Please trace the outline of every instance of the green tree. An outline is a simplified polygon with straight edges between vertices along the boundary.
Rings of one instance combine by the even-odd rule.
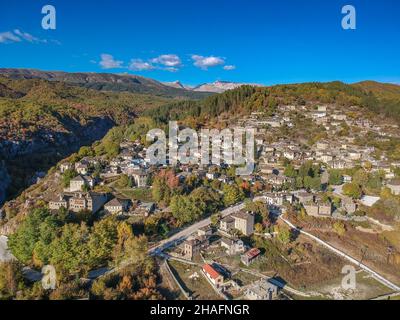
[[[363,169],[358,169],[353,176],[353,183],[363,186],[364,186],[367,184],[368,180],[368,173]]]
[[[258,223],[254,225],[255,231],[257,233],[262,233],[264,229],[263,225],[260,223]]]
[[[87,245],[88,255],[88,263],[90,267],[94,267],[105,264],[111,257],[113,250],[117,243],[117,235],[118,237],[117,226],[118,224],[114,216],[110,216],[94,224],[93,228],[91,230],[88,241]]]
[[[69,187],[70,181],[78,175],[78,174],[75,170],[69,169],[62,174],[62,184],[64,188],[65,188]]]
[[[58,231],[61,224],[55,216],[51,215],[46,217],[44,221],[39,225],[39,235],[38,240],[35,244],[33,252],[33,262],[36,266],[41,267],[49,262],[50,255],[49,248],[51,243],[57,236]]]
[[[276,228],[278,233],[278,240],[282,243],[286,245],[290,243],[292,235],[291,234],[291,230],[286,225],[282,225]]]
[[[361,187],[357,184],[353,182],[352,183],[348,183],[343,186],[343,194],[353,198],[354,199],[360,199],[362,195],[362,191]]]
[[[210,217],[211,223],[212,226],[217,226],[221,218],[220,214],[214,214]]]
[[[346,230],[346,229],[343,223],[338,221],[334,223],[333,228],[333,229],[339,236],[343,236],[345,234]]]
[[[196,202],[189,196],[179,195],[175,195],[177,196],[172,197],[170,206],[172,214],[177,221],[178,225],[181,226],[188,223],[192,222],[196,220],[204,214],[207,206],[203,203]]]
[[[321,190],[321,180],[319,176],[313,177],[309,176],[305,176],[307,177],[304,177],[304,187],[307,189],[309,189],[317,191]]]
[[[341,170],[333,169],[329,171],[329,184],[332,185],[340,185],[342,182],[342,175],[340,171]]]
[[[95,155],[91,147],[86,146],[82,146],[84,147],[81,147],[78,153],[79,158],[81,158],[81,159],[85,157],[93,157]]]
[[[284,173],[284,175],[291,178],[295,178],[297,176],[297,172],[292,164],[290,164],[285,168]]]
[[[89,269],[88,264],[88,253],[87,240],[89,236],[89,231],[85,224],[78,225],[76,224],[65,224],[61,230],[61,234],[51,243],[49,250],[51,253],[50,262],[56,269],[59,276],[63,278],[68,275],[75,274],[83,275]]]
[[[230,206],[235,204],[243,200],[244,200],[245,196],[244,192],[235,184],[231,184],[233,185],[224,185],[223,190],[223,201],[225,205],[226,206]]]
[[[15,233],[10,236],[8,243],[10,249],[14,256],[20,261],[25,264],[30,264],[32,260],[33,251],[37,242],[39,241],[40,237],[40,227],[43,222],[50,216],[50,212],[46,209],[41,208],[33,210],[30,214],[29,213]]]
[[[205,213],[213,213],[220,209],[222,205],[222,201],[221,196],[218,192],[215,191],[210,188],[203,187],[199,187],[191,192],[190,197],[199,208],[201,208],[205,207]]]

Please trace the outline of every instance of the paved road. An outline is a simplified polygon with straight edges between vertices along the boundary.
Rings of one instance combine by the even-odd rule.
[[[211,224],[211,218],[207,218],[194,224],[189,226],[168,238],[159,242],[148,250],[148,255],[156,255],[163,256],[162,251],[171,247],[185,240],[189,236],[200,228],[207,226]],[[239,211],[245,207],[245,203],[241,203],[234,206],[228,208],[220,212],[222,218]],[[97,276],[102,277],[118,271],[125,267],[131,263],[130,261],[122,261],[118,266],[110,270],[106,270]]]
[[[174,245],[178,242],[185,240],[188,236],[195,232],[199,229],[211,224],[211,218],[207,218],[203,220],[194,224],[175,234],[169,238],[159,242],[154,246],[149,249],[149,254],[158,254],[162,251]],[[224,218],[227,216],[244,209],[245,205],[243,202],[233,206],[225,209],[220,212],[221,217]],[[254,197],[253,201],[260,201],[266,198],[262,196]]]
[[[188,236],[195,232],[199,229],[207,226],[211,224],[211,218],[207,218],[190,226],[175,234],[169,238],[159,242],[154,246],[149,249],[149,254],[157,254],[162,251],[174,245],[178,242],[185,240]],[[224,218],[229,215],[239,211],[245,207],[244,202],[239,204],[221,211],[221,217]]]
[[[0,236],[0,262],[3,262],[8,261],[14,259],[13,255],[9,252],[7,244],[8,238],[5,236]]]
[[[300,233],[312,239],[345,259],[356,265],[373,276],[375,279],[388,287],[400,293],[400,287],[395,284],[370,268],[356,259],[352,257],[346,253],[334,247],[328,243],[311,234],[300,229],[294,225],[289,221],[281,216],[280,215],[280,219],[292,228],[296,230]]]

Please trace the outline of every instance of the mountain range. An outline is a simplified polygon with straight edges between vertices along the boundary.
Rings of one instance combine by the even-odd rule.
[[[180,81],[170,82],[164,82],[164,84],[173,88],[177,88],[184,89],[195,92],[216,93],[222,93],[228,90],[232,90],[242,86],[244,85],[259,86],[259,87],[263,86],[259,84],[243,83],[224,81],[216,80],[218,81],[216,81],[212,83],[206,83],[196,86],[190,86],[182,84]]]
[[[32,69],[22,69],[0,68],[0,75],[16,80],[19,79],[41,79],[49,81],[57,81],[80,86],[91,89],[103,91],[129,92],[158,95],[170,98],[181,98],[200,99],[215,93],[220,93],[237,88],[244,85],[261,86],[260,84],[254,84],[224,81],[219,80],[212,83],[206,83],[195,86],[184,85],[181,81],[167,82],[160,82],[156,80],[140,76],[128,74],[96,73],[86,73],[82,72],[76,73],[71,73],[59,71],[43,71]]]
[[[14,80],[27,79],[41,79],[49,81],[56,81],[102,91],[126,92],[146,94],[161,96],[169,98],[192,99],[200,99],[212,94],[214,92],[199,92],[188,90],[184,87],[174,86],[167,85],[155,80],[135,75],[125,74],[99,73],[71,73],[59,71],[43,71],[32,69],[22,69],[0,68],[0,75]]]

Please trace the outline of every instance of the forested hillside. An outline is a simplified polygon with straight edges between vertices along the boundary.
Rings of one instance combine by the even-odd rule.
[[[6,161],[1,172],[11,177],[10,182],[0,188],[1,194],[0,199],[4,199],[6,188],[8,196],[13,196],[34,181],[37,172],[44,172],[58,161],[76,151],[83,145],[89,145],[95,141],[101,139],[114,125],[124,125],[132,123],[137,114],[149,109],[168,103],[168,98],[125,92],[103,92],[79,87],[60,82],[37,79],[28,79],[14,80],[4,77],[0,77],[0,161]]]
[[[300,105],[310,103],[335,104],[339,106],[348,107],[354,105],[365,107],[367,110],[383,116],[390,117],[400,121],[400,86],[390,84],[386,84],[371,82],[366,82],[350,85],[339,82],[331,82],[329,83],[310,83],[287,85],[278,85],[270,87],[258,87],[244,86],[218,95],[212,96],[200,101],[187,101],[173,102],[162,106],[157,109],[148,110],[145,114],[155,119],[159,122],[165,122],[170,119],[176,119],[180,120],[189,117],[194,117],[200,119],[208,119],[224,113],[234,112],[234,114],[245,114],[254,111],[259,111],[274,108],[281,104],[296,104]]]
[[[246,114],[256,111],[272,112],[280,105],[294,104],[298,105],[313,104],[331,104],[344,108],[356,105],[364,108],[372,118],[377,115],[400,121],[400,87],[396,85],[379,83],[369,81],[350,85],[339,82],[323,83],[310,83],[264,87],[245,86],[200,100],[176,100],[158,96],[125,92],[108,92],[89,89],[61,82],[44,80],[32,76],[31,79],[20,79],[14,80],[9,77],[0,77],[0,157],[6,160],[7,173],[11,178],[11,187],[8,194],[15,195],[30,183],[36,171],[45,171],[59,160],[78,150],[81,145],[89,145],[102,138],[114,126],[122,126],[111,131],[97,147],[99,153],[113,153],[122,138],[137,134],[138,129],[130,126],[137,115],[144,116],[146,124],[139,130],[141,134],[150,127],[166,125],[169,120],[186,120],[189,124],[199,125],[224,114],[228,116]]]
[[[62,82],[81,87],[102,91],[125,92],[147,94],[169,98],[190,99],[200,99],[213,94],[208,92],[197,92],[180,88],[172,87],[155,80],[135,75],[103,73],[76,73],[58,72],[44,71],[29,69],[14,69],[0,68],[0,75],[5,76],[11,79],[39,79]]]

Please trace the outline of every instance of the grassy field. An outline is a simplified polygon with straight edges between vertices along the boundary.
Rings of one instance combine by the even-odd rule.
[[[152,195],[151,190],[146,188],[122,188],[120,189],[116,188],[114,189],[124,197],[127,198],[134,200],[138,200],[144,202],[152,202],[154,201]]]
[[[221,298],[215,292],[211,286],[202,274],[200,267],[182,263],[175,261],[170,261],[171,270],[175,273],[175,275],[182,283],[184,288],[191,293],[193,298],[197,300],[220,300]],[[198,276],[195,280],[188,278],[197,272]]]

